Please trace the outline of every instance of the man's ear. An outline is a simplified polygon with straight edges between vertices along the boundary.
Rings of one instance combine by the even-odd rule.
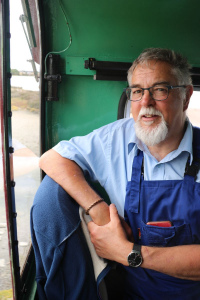
[[[188,85],[186,88],[186,97],[184,101],[183,111],[187,110],[190,100],[191,97],[193,93],[193,87],[192,85]]]

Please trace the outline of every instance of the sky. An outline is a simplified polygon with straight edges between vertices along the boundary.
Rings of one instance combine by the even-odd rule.
[[[21,2],[21,0],[10,0],[10,26],[11,38],[10,42],[11,50],[11,69],[15,69],[28,71],[32,71],[32,67],[30,62],[27,62],[27,60],[31,59],[31,55],[26,39],[21,22],[19,18],[23,13]],[[37,69],[39,72],[38,64],[37,66],[36,65]]]

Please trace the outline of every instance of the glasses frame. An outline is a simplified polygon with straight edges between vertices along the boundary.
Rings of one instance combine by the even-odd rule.
[[[168,98],[169,94],[169,91],[173,89],[180,88],[185,88],[188,86],[186,85],[179,85],[175,86],[169,85],[162,85],[168,89],[168,93],[166,98],[161,100],[158,100],[153,98],[153,94],[150,91],[150,89],[155,87],[156,86],[152,86],[148,88],[140,88],[142,87],[138,88],[142,90],[142,94],[140,99],[136,100],[134,100],[128,99],[128,100],[133,102],[137,102],[141,101],[142,98],[144,94],[145,89],[146,90],[148,90],[151,97],[154,101],[164,101]],[[127,96],[127,90],[132,88],[134,87],[127,87],[129,88],[125,88],[124,90],[126,93]]]

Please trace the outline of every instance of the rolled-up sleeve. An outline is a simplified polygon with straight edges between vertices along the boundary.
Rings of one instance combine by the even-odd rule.
[[[106,181],[108,176],[109,162],[109,135],[106,126],[102,127],[102,128],[95,130],[91,133],[85,136],[81,136],[75,137],[67,141],[62,141],[56,145],[53,149],[57,152],[63,157],[67,158],[76,162],[81,168],[86,176],[89,176],[90,180],[94,181],[98,181],[103,186]]]

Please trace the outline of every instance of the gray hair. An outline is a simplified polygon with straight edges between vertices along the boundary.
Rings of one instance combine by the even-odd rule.
[[[191,67],[188,62],[187,59],[180,54],[174,51],[169,49],[155,48],[146,48],[133,63],[131,67],[128,71],[128,81],[129,85],[131,85],[132,77],[133,72],[137,65],[140,64],[146,63],[147,64],[150,60],[167,62],[167,63],[171,65],[173,71],[178,80],[178,84],[181,85],[191,85],[192,83],[192,79],[190,73],[190,69]]]

